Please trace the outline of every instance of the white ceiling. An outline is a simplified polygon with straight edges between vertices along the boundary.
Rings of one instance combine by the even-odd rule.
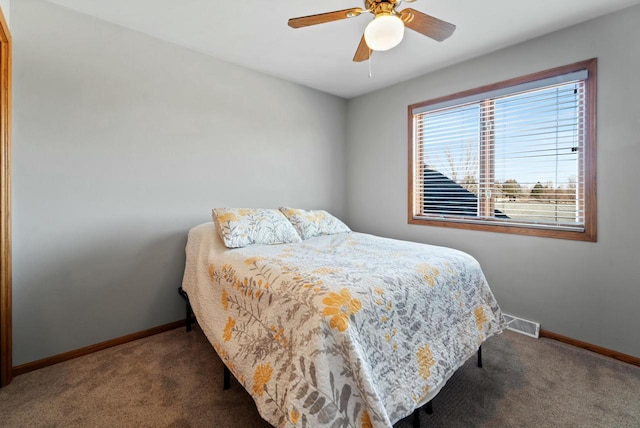
[[[401,44],[390,51],[374,53],[371,63],[373,76],[368,78],[368,62],[354,63],[352,59],[363,32],[373,15],[366,13],[354,18],[295,30],[286,25],[289,18],[363,6],[362,0],[238,0],[233,2],[212,0],[48,0],[53,3],[237,64],[345,98],[350,98],[418,76],[437,69],[542,35],[636,4],[640,4],[640,0],[422,0],[400,5],[399,10],[410,7],[455,24],[458,28],[450,38],[440,44],[408,29]]]

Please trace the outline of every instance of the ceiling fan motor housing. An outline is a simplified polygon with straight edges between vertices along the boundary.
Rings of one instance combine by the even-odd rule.
[[[380,15],[395,15],[395,8],[399,2],[398,0],[364,0],[365,8],[373,13],[376,17]]]

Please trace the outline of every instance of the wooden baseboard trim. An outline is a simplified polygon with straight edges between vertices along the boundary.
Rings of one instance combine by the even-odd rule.
[[[12,368],[12,376],[14,377],[39,369],[66,361],[112,347],[171,330],[185,326],[185,319],[134,333],[114,339],[109,340],[85,347],[24,364],[16,366]]]
[[[12,368],[12,376],[14,377],[39,369],[116,346],[185,326],[185,320],[180,320],[174,322],[134,333],[78,349],[21,365]],[[540,337],[551,339],[584,349],[640,367],[640,358],[629,355],[552,332],[541,328],[540,333]]]
[[[539,336],[555,340],[594,352],[621,361],[640,367],[640,358],[629,355],[596,345],[585,342],[565,336],[556,333],[541,329]]]

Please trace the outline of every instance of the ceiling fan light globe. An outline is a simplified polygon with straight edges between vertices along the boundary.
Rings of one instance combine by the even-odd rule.
[[[365,40],[369,48],[375,51],[386,51],[396,46],[402,41],[404,34],[404,24],[398,16],[394,15],[383,15],[377,17],[367,25],[364,34]]]

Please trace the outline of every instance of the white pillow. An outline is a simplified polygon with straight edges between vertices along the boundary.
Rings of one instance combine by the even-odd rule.
[[[281,212],[275,209],[222,208],[215,208],[212,212],[212,217],[221,238],[227,248],[238,248],[251,245],[288,243],[301,242],[301,238],[292,225]]]
[[[283,207],[279,209],[293,225],[302,239],[307,239],[322,235],[327,235],[352,232],[342,221],[341,221],[326,211],[322,210],[305,210]]]

